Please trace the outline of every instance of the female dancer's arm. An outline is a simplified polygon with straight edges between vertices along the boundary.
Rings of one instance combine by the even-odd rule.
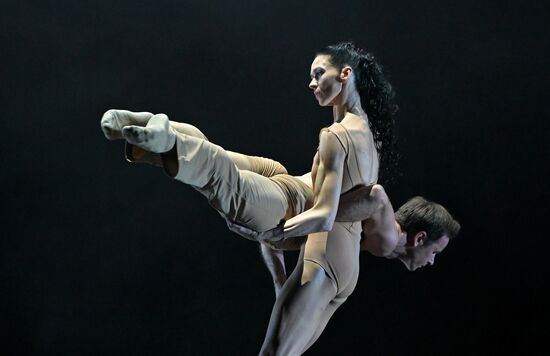
[[[290,237],[307,235],[311,233],[331,230],[336,217],[342,185],[343,170],[345,158],[345,152],[338,138],[331,131],[325,130],[320,133],[319,158],[319,164],[315,178],[314,189],[315,194],[313,207],[294,217],[286,221],[282,230],[282,234],[285,239]]]
[[[291,237],[305,236],[311,233],[331,230],[336,217],[341,189],[345,152],[340,142],[332,132],[328,131],[323,131],[320,136],[319,155],[319,164],[316,172],[314,188],[315,195],[313,207],[288,220],[274,229],[263,232],[258,232],[227,220],[228,229],[240,235],[253,240],[266,241],[278,244],[282,241]]]
[[[261,241],[280,241],[292,237],[301,236],[305,236],[311,233],[331,230],[336,216],[341,188],[345,156],[345,152],[340,142],[333,133],[327,130],[321,132],[319,150],[319,164],[316,173],[314,185],[314,191],[315,195],[313,207],[288,220],[274,229],[263,232],[256,232],[242,226],[228,222],[228,225],[231,230],[243,236]]]

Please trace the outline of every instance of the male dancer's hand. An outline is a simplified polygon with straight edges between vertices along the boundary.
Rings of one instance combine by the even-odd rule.
[[[247,239],[264,244],[275,250],[295,251],[300,250],[301,246],[306,242],[308,236],[300,236],[277,240],[272,238],[266,238],[266,236],[275,236],[275,234],[272,230],[282,229],[283,223],[282,223],[276,228],[267,232],[261,233],[233,222],[226,219],[226,223],[229,230]]]
[[[230,231],[234,232],[243,237],[253,241],[262,242],[267,244],[271,244],[283,241],[284,239],[283,233],[284,229],[284,220],[276,227],[272,229],[263,232],[259,232],[244,226],[238,224],[226,219],[227,226]]]
[[[229,230],[249,240],[253,241],[258,242],[257,238],[258,234],[258,232],[233,222],[230,220],[226,218],[226,223]]]

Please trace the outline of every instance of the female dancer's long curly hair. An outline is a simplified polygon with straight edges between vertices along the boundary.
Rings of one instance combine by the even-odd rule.
[[[356,46],[350,42],[343,42],[336,44],[330,45],[319,51],[316,55],[329,55],[331,63],[341,69],[348,64],[355,73],[355,84],[360,96],[361,104],[367,115],[369,124],[380,159],[380,181],[387,183],[392,182],[398,162],[397,141],[394,128],[395,124],[394,116],[398,110],[398,106],[395,102],[395,91],[382,70],[382,66],[377,62],[372,54]]]

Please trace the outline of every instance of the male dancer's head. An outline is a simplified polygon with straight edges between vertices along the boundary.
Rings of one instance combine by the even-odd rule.
[[[396,247],[392,256],[402,261],[408,269],[412,271],[420,267],[434,264],[436,255],[445,249],[450,240],[454,238],[459,233],[461,226],[443,206],[435,202],[429,201],[422,197],[418,196],[409,200],[398,209],[395,213],[396,226],[401,239],[406,243],[402,246]]]

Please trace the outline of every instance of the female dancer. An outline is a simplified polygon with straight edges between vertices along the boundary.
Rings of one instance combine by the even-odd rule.
[[[349,43],[343,43],[333,46],[329,46],[317,54],[311,66],[311,81],[309,85],[320,105],[333,107],[334,124],[321,131],[319,148],[312,165],[312,178],[314,194],[314,204],[313,208],[285,222],[282,227],[255,235],[260,239],[270,239],[305,234],[309,234],[295,269],[283,287],[275,303],[261,354],[297,355],[303,353],[316,341],[336,309],[344,302],[354,289],[358,278],[361,231],[361,221],[347,223],[335,221],[340,195],[359,185],[369,185],[377,181],[379,164],[376,147],[380,150],[383,161],[391,157],[392,138],[391,133],[393,115],[397,108],[393,103],[393,92],[391,86],[383,76],[380,67],[371,56]],[[303,227],[311,219],[316,219],[319,213],[323,218],[322,232],[312,232]]]
[[[102,121],[102,126],[108,138],[115,139],[120,129],[127,142],[148,152],[160,153],[163,167],[170,176],[194,187],[208,198],[212,206],[228,219],[260,233],[255,236],[259,239],[280,240],[295,236],[309,235],[301,254],[298,265],[284,286],[274,306],[267,334],[261,353],[291,355],[303,353],[319,336],[331,316],[353,291],[357,280],[361,222],[341,223],[335,220],[340,195],[358,185],[366,185],[376,182],[378,174],[378,162],[377,147],[382,153],[382,159],[391,140],[391,125],[396,106],[392,104],[393,90],[382,74],[381,69],[371,56],[349,43],[327,47],[316,56],[312,64],[310,86],[321,106],[333,106],[334,124],[321,131],[319,147],[312,166],[313,197],[308,196],[309,188],[304,182],[286,175],[278,175],[268,178],[237,168],[225,150],[203,139],[180,133],[172,127],[164,114],[151,116],[144,127],[140,122],[115,118],[117,112],[107,112]]]

